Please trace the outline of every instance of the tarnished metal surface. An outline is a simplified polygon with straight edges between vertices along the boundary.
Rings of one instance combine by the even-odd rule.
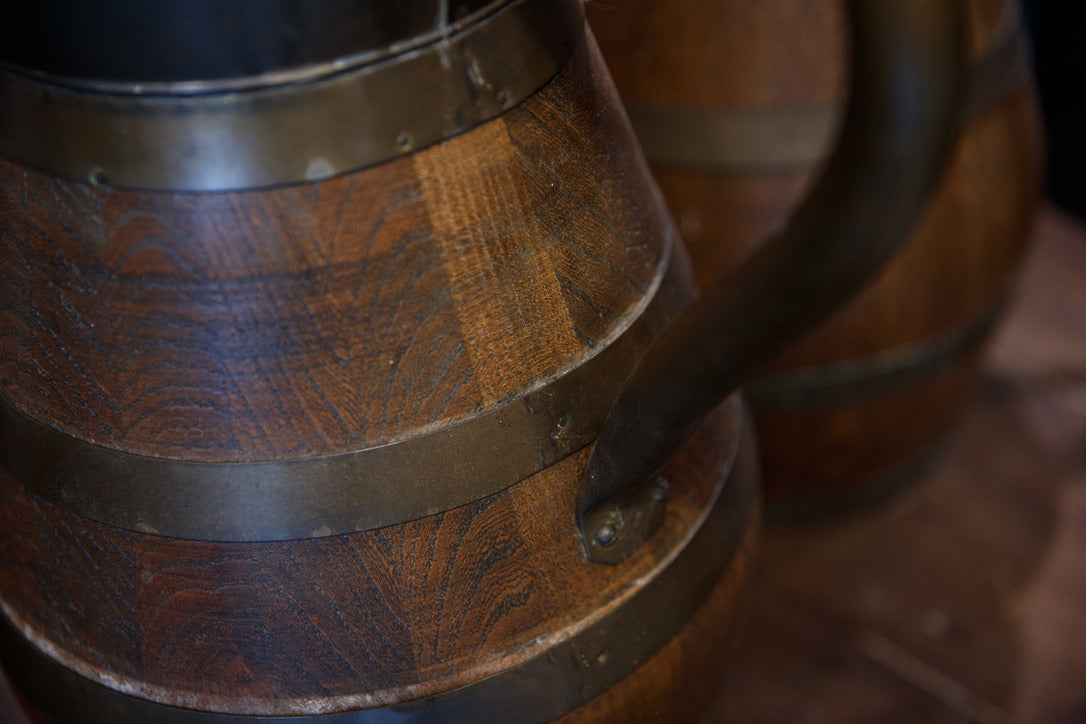
[[[689,621],[733,561],[755,510],[757,467],[748,420],[733,427],[738,446],[728,458],[711,504],[699,528],[671,564],[630,600],[599,621],[517,667],[465,687],[406,705],[308,718],[284,717],[267,720],[286,723],[314,721],[342,724],[507,721],[531,723],[548,721],[577,707],[615,685],[672,639]],[[255,719],[196,712],[170,707],[125,695],[73,672],[30,643],[6,618],[0,615],[0,647],[12,679],[35,699],[49,701],[55,712],[89,724],[111,724],[122,721],[162,724],[227,724]],[[738,417],[739,405],[733,399],[716,414]]]
[[[590,559],[602,563],[618,564],[626,559],[662,524],[669,490],[669,482],[662,475],[643,481],[609,500],[607,505],[597,507],[587,515],[584,522],[587,550]]]
[[[325,536],[393,524],[442,511],[490,495],[554,463],[591,442],[621,384],[642,351],[686,302],[680,265],[665,261],[640,307],[629,312],[628,327],[592,357],[522,397],[454,425],[387,444],[323,457],[252,463],[204,463],[137,455],[79,440],[27,417],[0,398],[0,464],[30,490],[73,512],[123,528],[174,537],[208,540],[275,540]],[[664,260],[676,249],[669,241]]]
[[[996,303],[986,308],[974,318],[945,334],[894,347],[866,357],[791,369],[761,378],[743,387],[748,401],[755,411],[768,411],[800,407],[808,409],[843,405],[893,390],[927,378],[951,367],[966,355],[978,349],[987,337],[1005,306],[1005,297],[1000,297]]]
[[[702,293],[701,298],[656,340],[620,393],[603,426],[582,479],[576,515],[590,556],[592,532],[583,527],[595,509],[654,474],[690,434],[695,422],[751,373],[847,300],[888,260],[908,231],[939,176],[953,140],[962,84],[963,6],[944,0],[853,0],[848,3],[853,54],[850,94],[841,135],[820,179],[779,237],[761,247],[741,268]]]
[[[836,104],[750,108],[683,108],[627,104],[627,112],[647,158],[655,167],[712,170],[724,170],[804,167],[825,161],[840,120],[840,107]],[[1031,79],[1028,43],[1013,15],[1003,25],[1003,31],[970,66],[960,125],[964,128],[990,111],[1010,94],[1026,87]]]
[[[123,85],[129,92],[97,92],[50,84],[19,73],[0,71],[0,155],[32,168],[95,184],[154,190],[201,191],[253,188],[323,179],[414,151],[498,116],[543,86],[561,67],[584,34],[583,10],[579,0],[512,0],[470,25],[453,25],[421,47],[396,48],[398,54],[353,68],[336,62],[317,67],[277,71],[254,89],[235,90],[227,83],[171,84],[149,94],[142,86]]]

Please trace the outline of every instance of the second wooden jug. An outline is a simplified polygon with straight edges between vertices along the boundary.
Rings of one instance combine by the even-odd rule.
[[[220,722],[222,717],[327,717],[326,721],[449,721],[693,717],[714,691],[714,660],[729,634],[754,530],[754,470],[737,401],[723,401],[747,371],[833,308],[883,260],[907,229],[938,172],[948,141],[957,77],[959,7],[944,0],[862,0],[850,13],[859,51],[841,149],[784,236],[693,305],[689,266],[586,27],[580,0],[474,0],[466,3],[320,0],[57,3],[23,4],[21,21],[0,28],[0,553],[0,657],[18,685],[36,705],[67,722]]]

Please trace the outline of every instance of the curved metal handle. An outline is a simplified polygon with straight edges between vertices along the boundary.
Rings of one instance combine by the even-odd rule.
[[[711,287],[652,344],[620,392],[606,418],[581,481],[576,518],[591,560],[616,564],[634,551],[652,533],[666,489],[648,481],[688,438],[697,420],[733,391],[745,377],[839,307],[873,275],[902,241],[938,178],[953,137],[963,69],[963,10],[959,0],[848,0],[848,11],[852,49],[850,96],[838,140],[817,185],[794,214],[784,232],[753,255],[746,264]]]

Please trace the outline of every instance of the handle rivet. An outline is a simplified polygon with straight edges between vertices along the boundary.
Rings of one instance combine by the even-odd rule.
[[[613,523],[605,523],[598,528],[595,538],[595,542],[602,547],[606,547],[612,545],[615,541],[617,537],[617,530]]]
[[[653,484],[651,492],[652,500],[658,502],[666,500],[669,496],[670,492],[670,484],[668,479],[662,476],[656,478]]]

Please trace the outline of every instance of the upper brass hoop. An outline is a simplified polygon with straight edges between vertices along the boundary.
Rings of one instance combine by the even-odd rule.
[[[755,108],[689,108],[628,104],[626,110],[650,164],[663,168],[692,169],[709,172],[748,169],[787,169],[807,167],[825,160],[840,120],[841,108],[836,104]],[[961,105],[961,125],[963,129],[992,110],[1010,94],[1027,86],[1031,78],[1028,43],[1012,15],[1004,23],[1003,31],[969,67],[967,89]]]
[[[510,0],[488,16],[430,44],[348,70],[332,62],[320,68],[322,76],[307,68],[305,81],[281,72],[275,85],[241,90],[227,88],[198,93],[148,94],[141,86],[107,93],[58,85],[8,70],[0,70],[0,155],[21,164],[57,175],[96,184],[148,190],[211,191],[246,189],[318,180],[394,158],[465,131],[503,113],[535,92],[556,74],[584,35],[583,9],[580,0]]]

